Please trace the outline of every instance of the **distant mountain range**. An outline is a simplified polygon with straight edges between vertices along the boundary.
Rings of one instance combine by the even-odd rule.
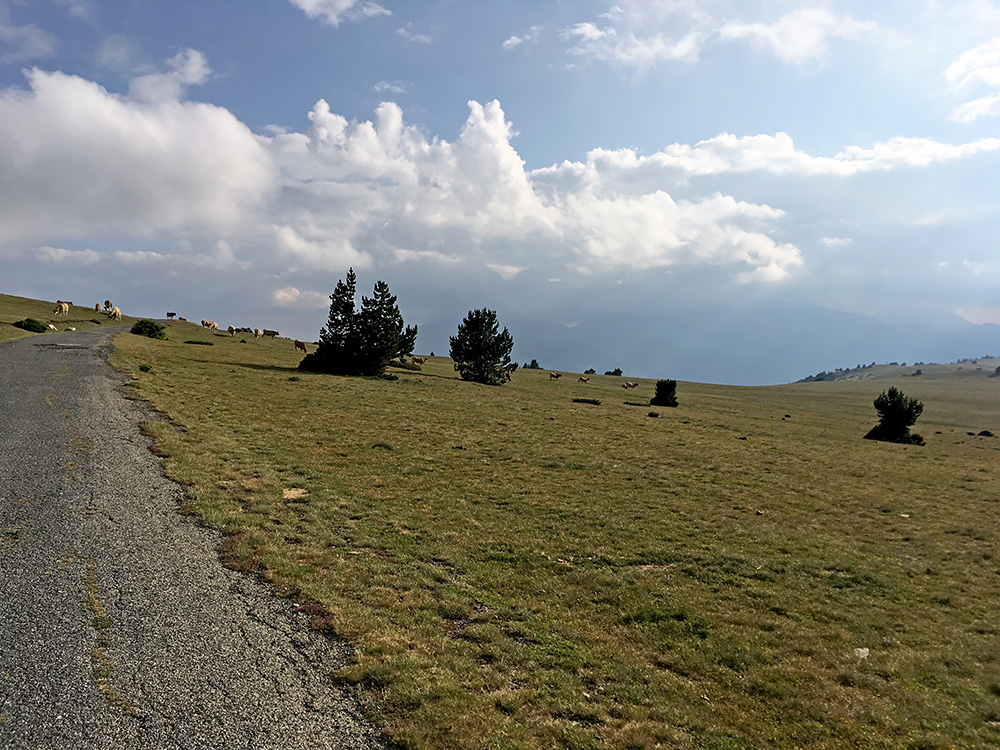
[[[876,362],[949,362],[965,358],[1000,355],[1000,325],[973,325],[956,316],[922,323],[894,324],[870,317],[805,305],[777,306],[678,311],[667,314],[632,314],[595,317],[571,327],[544,321],[500,317],[500,323],[509,329],[515,340],[513,358],[522,365],[535,358],[544,369],[580,372],[593,367],[599,374],[620,367],[626,377],[670,378],[709,383],[760,385],[794,382],[814,373]],[[448,355],[448,337],[455,334],[456,322],[439,320],[421,324],[417,351]]]

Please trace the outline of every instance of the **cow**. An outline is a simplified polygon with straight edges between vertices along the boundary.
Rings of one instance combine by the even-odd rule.
[[[229,325],[227,329],[228,332],[231,337],[235,337],[237,330],[233,325]]]
[[[275,330],[264,329],[262,333],[263,336],[266,337],[274,338],[278,336],[279,332]]]
[[[168,319],[172,319],[176,316],[176,312],[166,312],[166,316]]]
[[[71,303],[59,300],[54,308],[53,313],[58,316],[68,316],[69,310],[69,306]]]
[[[106,299],[103,304],[103,308],[105,312],[109,312],[112,308],[113,306],[111,301]]]
[[[263,335],[262,330],[258,328],[256,328],[253,333],[254,333],[255,338],[258,339],[262,337]]]
[[[418,357],[414,356],[412,359],[413,364],[418,365],[424,365],[427,361],[427,357]]]
[[[578,380],[578,383],[585,383],[583,384],[589,383],[589,377],[585,377],[581,376]]]
[[[296,339],[294,342],[294,347],[296,351],[300,350],[304,353],[308,353],[305,343],[301,341]]]
[[[94,312],[100,312],[101,310],[101,306],[99,302],[95,304]]]
[[[623,389],[631,389],[639,387],[639,383],[627,381],[621,385]]]
[[[122,319],[122,314],[119,308],[116,306],[112,308],[109,314],[111,319],[119,321]]]
[[[56,326],[50,323],[49,325],[48,323],[48,328],[53,331],[57,331],[58,330]]]
[[[208,320],[202,320],[202,326],[208,329],[213,331],[218,330],[218,326],[215,322]]]
[[[182,317],[178,317],[178,321],[181,322],[188,322],[186,318]]]
[[[557,379],[561,378],[563,374],[554,372],[549,372],[549,374],[550,380]]]

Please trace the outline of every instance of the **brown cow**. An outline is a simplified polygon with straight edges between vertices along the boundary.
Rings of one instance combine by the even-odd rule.
[[[261,329],[257,328],[255,328],[253,332],[256,339],[258,339],[262,337],[263,333]]]
[[[589,383],[589,377],[585,377],[581,376],[578,380],[578,383],[585,383],[583,384]]]
[[[424,365],[427,361],[427,357],[418,357],[414,356],[412,359],[413,364],[420,365]]]
[[[561,378],[563,374],[554,372],[549,372],[549,374],[550,380],[555,379]]]
[[[227,330],[231,337],[235,337],[237,330],[233,325],[229,325],[227,329]]]
[[[101,310],[101,306],[99,302],[97,303],[95,303],[95,309],[94,307],[95,312],[100,312]]]
[[[122,314],[119,308],[116,306],[111,309],[110,315],[111,319],[120,321],[122,318]]]
[[[176,312],[166,312],[166,316],[168,319],[172,319],[176,316]]]
[[[294,347],[296,351],[300,350],[304,353],[308,353],[305,343],[301,341],[296,339],[294,342]]]
[[[265,329],[262,332],[264,337],[269,337],[274,338],[278,336],[279,332],[275,330]]]
[[[54,314],[58,316],[68,316],[70,303],[63,301],[57,301],[56,306],[53,311]]]

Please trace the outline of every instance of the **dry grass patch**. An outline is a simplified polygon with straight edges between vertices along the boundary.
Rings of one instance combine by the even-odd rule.
[[[882,386],[853,381],[750,389],[680,383],[681,405],[655,419],[627,403],[618,378],[594,376],[586,387],[521,370],[506,387],[487,387],[458,381],[448,361],[438,357],[394,382],[298,373],[290,340],[240,341],[185,328],[182,339],[201,338],[215,347],[185,346],[178,331],[166,342],[120,336],[114,362],[137,377],[137,391],[172,421],[150,425],[170,475],[186,485],[191,510],[231,536],[226,554],[324,611],[323,624],[355,643],[358,660],[337,675],[354,686],[393,740],[412,748],[672,747],[691,748],[993,747],[997,741],[1000,671],[995,603],[999,598],[1000,440],[965,434],[999,426],[998,380],[974,373],[946,374],[896,383],[926,404],[919,428],[927,447],[876,444],[861,438],[877,419],[871,402]],[[654,393],[646,380],[626,397],[640,404]]]

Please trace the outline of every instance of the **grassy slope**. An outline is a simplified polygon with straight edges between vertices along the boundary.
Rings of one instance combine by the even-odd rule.
[[[71,306],[68,317],[57,316],[53,313],[54,303],[7,295],[0,294],[0,343],[36,334],[14,327],[11,323],[28,318],[33,318],[45,324],[55,325],[59,331],[64,331],[69,327],[73,327],[80,331],[92,329],[101,325],[112,325],[113,323],[106,315],[94,311],[92,307]],[[123,316],[122,324],[134,322],[133,318]]]
[[[212,334],[195,326],[173,324],[167,343],[122,334],[114,362],[137,377],[131,387],[172,419],[150,427],[169,473],[187,485],[191,511],[234,536],[226,550],[239,565],[264,570],[282,590],[326,605],[328,625],[357,645],[357,663],[336,675],[356,687],[389,735],[412,748],[661,747],[695,748],[994,747],[1000,737],[1000,628],[995,613],[1000,587],[998,540],[1000,439],[967,435],[988,428],[1000,434],[999,379],[968,371],[873,383],[823,383],[762,389],[679,384],[677,410],[625,405],[650,398],[653,383],[625,392],[617,378],[594,376],[588,386],[524,370],[500,389],[462,383],[441,357],[393,382],[298,374],[292,343]],[[876,422],[872,399],[892,383],[924,401],[924,447],[885,445],[859,439]],[[573,398],[600,398],[599,406],[572,403]]]

